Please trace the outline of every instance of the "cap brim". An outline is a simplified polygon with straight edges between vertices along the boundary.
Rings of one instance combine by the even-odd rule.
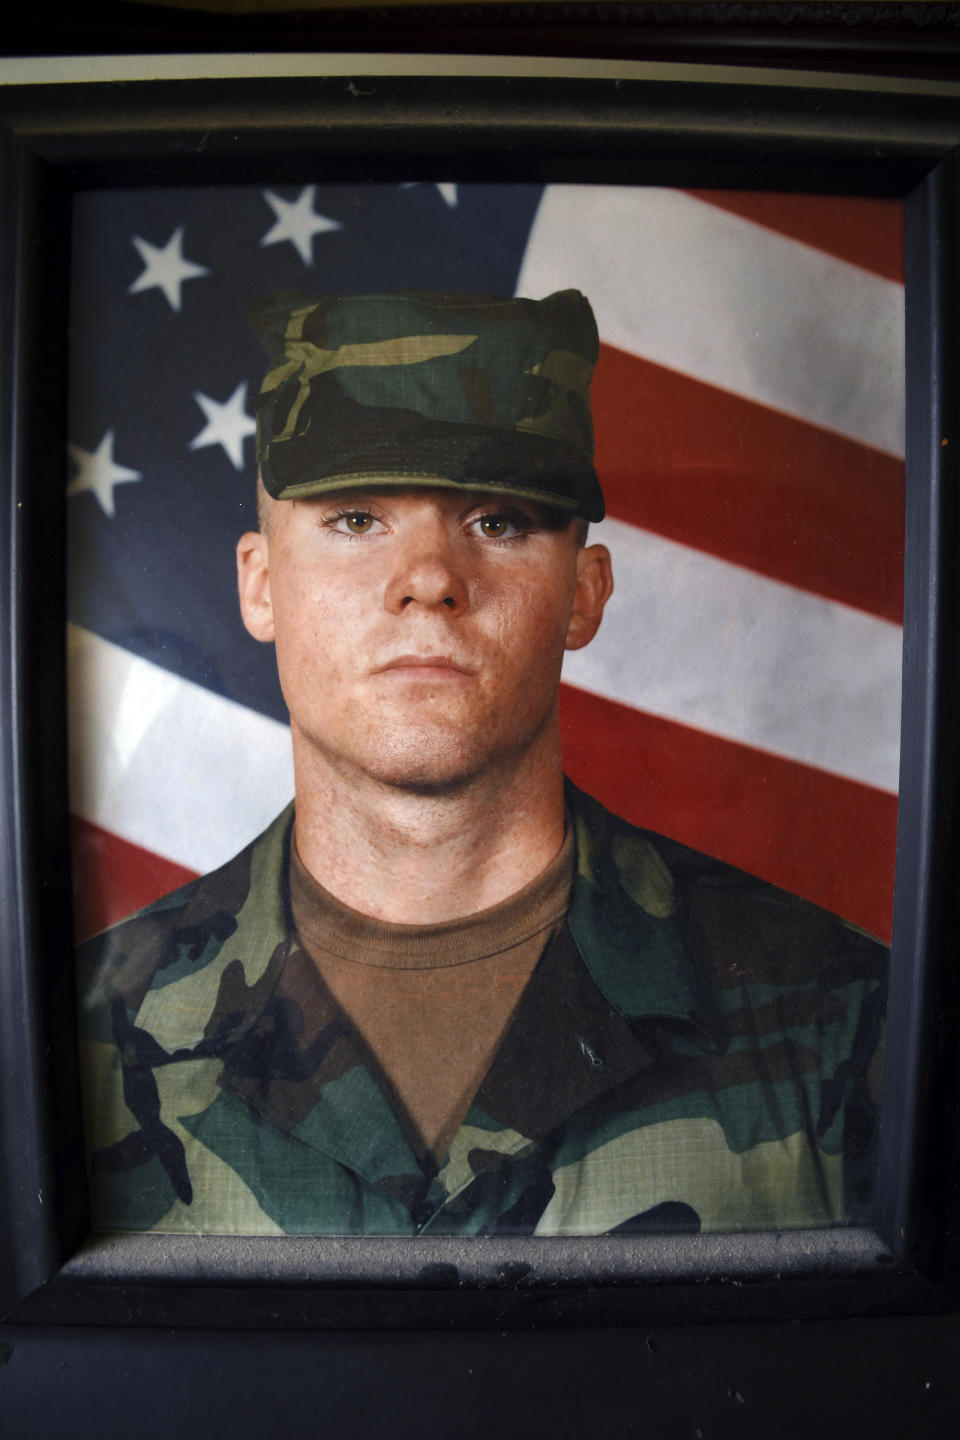
[[[486,494],[503,495],[530,501],[573,514],[579,510],[578,502],[571,498],[531,486],[468,480],[461,481],[438,475],[416,473],[388,474],[381,472],[361,472],[363,473],[334,475],[286,486],[275,498],[279,500],[303,499],[347,490],[374,488],[405,489],[440,489]]]

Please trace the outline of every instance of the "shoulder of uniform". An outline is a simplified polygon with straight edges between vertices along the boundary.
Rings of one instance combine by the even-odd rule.
[[[236,928],[237,921],[254,883],[258,852],[275,850],[285,844],[293,809],[289,806],[266,831],[222,866],[176,889],[82,943],[77,951],[81,994],[91,995],[101,990],[106,983],[124,998],[129,1008],[136,1009],[151,985],[173,979],[173,971],[187,963],[196,971],[209,962]]]
[[[882,978],[886,971],[888,947],[865,931],[813,903],[737,869],[717,863],[696,864],[687,859],[677,870],[677,908],[690,944],[724,983],[750,983],[801,986],[815,983],[828,989],[860,980]]]
[[[722,984],[755,983],[780,985],[841,984],[860,978],[884,976],[889,947],[858,927],[808,901],[744,871],[676,841],[634,826],[571,786],[567,799],[578,826],[578,872],[601,890],[620,892],[649,916],[675,920],[690,958]]]

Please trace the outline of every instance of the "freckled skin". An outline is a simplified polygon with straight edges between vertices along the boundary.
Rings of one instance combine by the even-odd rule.
[[[487,766],[524,752],[553,716],[564,649],[586,642],[578,625],[570,627],[584,555],[571,528],[545,529],[535,505],[510,499],[441,491],[351,492],[274,505],[269,536],[268,609],[254,616],[254,634],[275,640],[281,683],[298,740],[336,766],[357,769],[382,783],[401,787],[441,789],[468,781]],[[401,656],[447,658],[458,668],[382,668]]]
[[[243,620],[256,639],[275,642],[280,681],[291,716],[297,801],[297,848],[311,872],[346,903],[381,918],[421,923],[472,912],[522,888],[555,854],[564,833],[557,699],[562,655],[593,638],[612,585],[605,547],[580,547],[573,525],[556,528],[536,505],[507,496],[443,490],[357,490],[268,506],[268,533],[243,535],[237,548]]]

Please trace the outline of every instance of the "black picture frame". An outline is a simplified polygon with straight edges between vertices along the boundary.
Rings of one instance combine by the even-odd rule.
[[[13,1327],[197,1327],[211,1332],[622,1327],[946,1313],[960,1298],[957,1018],[960,1005],[957,896],[960,682],[958,262],[960,258],[960,85],[940,80],[596,64],[318,57],[315,64],[261,65],[266,75],[238,75],[222,64],[217,78],[156,78],[7,86],[0,95],[0,237],[2,538],[8,569],[2,637],[0,777],[6,802],[0,824],[0,1148],[4,1178],[2,1312]],[[903,732],[893,970],[876,1224],[859,1229],[609,1240],[325,1240],[134,1236],[87,1242],[69,917],[64,656],[64,474],[71,196],[82,188],[316,178],[523,179],[670,184],[901,196],[905,202],[907,327],[907,482]]]

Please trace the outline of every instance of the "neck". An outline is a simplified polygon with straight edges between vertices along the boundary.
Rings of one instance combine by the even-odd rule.
[[[562,846],[564,830],[564,798],[556,721],[516,764],[499,764],[449,793],[418,794],[353,773],[342,773],[294,733],[297,849],[308,872],[343,903],[371,917],[396,923],[429,924],[462,917],[496,904],[522,889],[548,865]]]

